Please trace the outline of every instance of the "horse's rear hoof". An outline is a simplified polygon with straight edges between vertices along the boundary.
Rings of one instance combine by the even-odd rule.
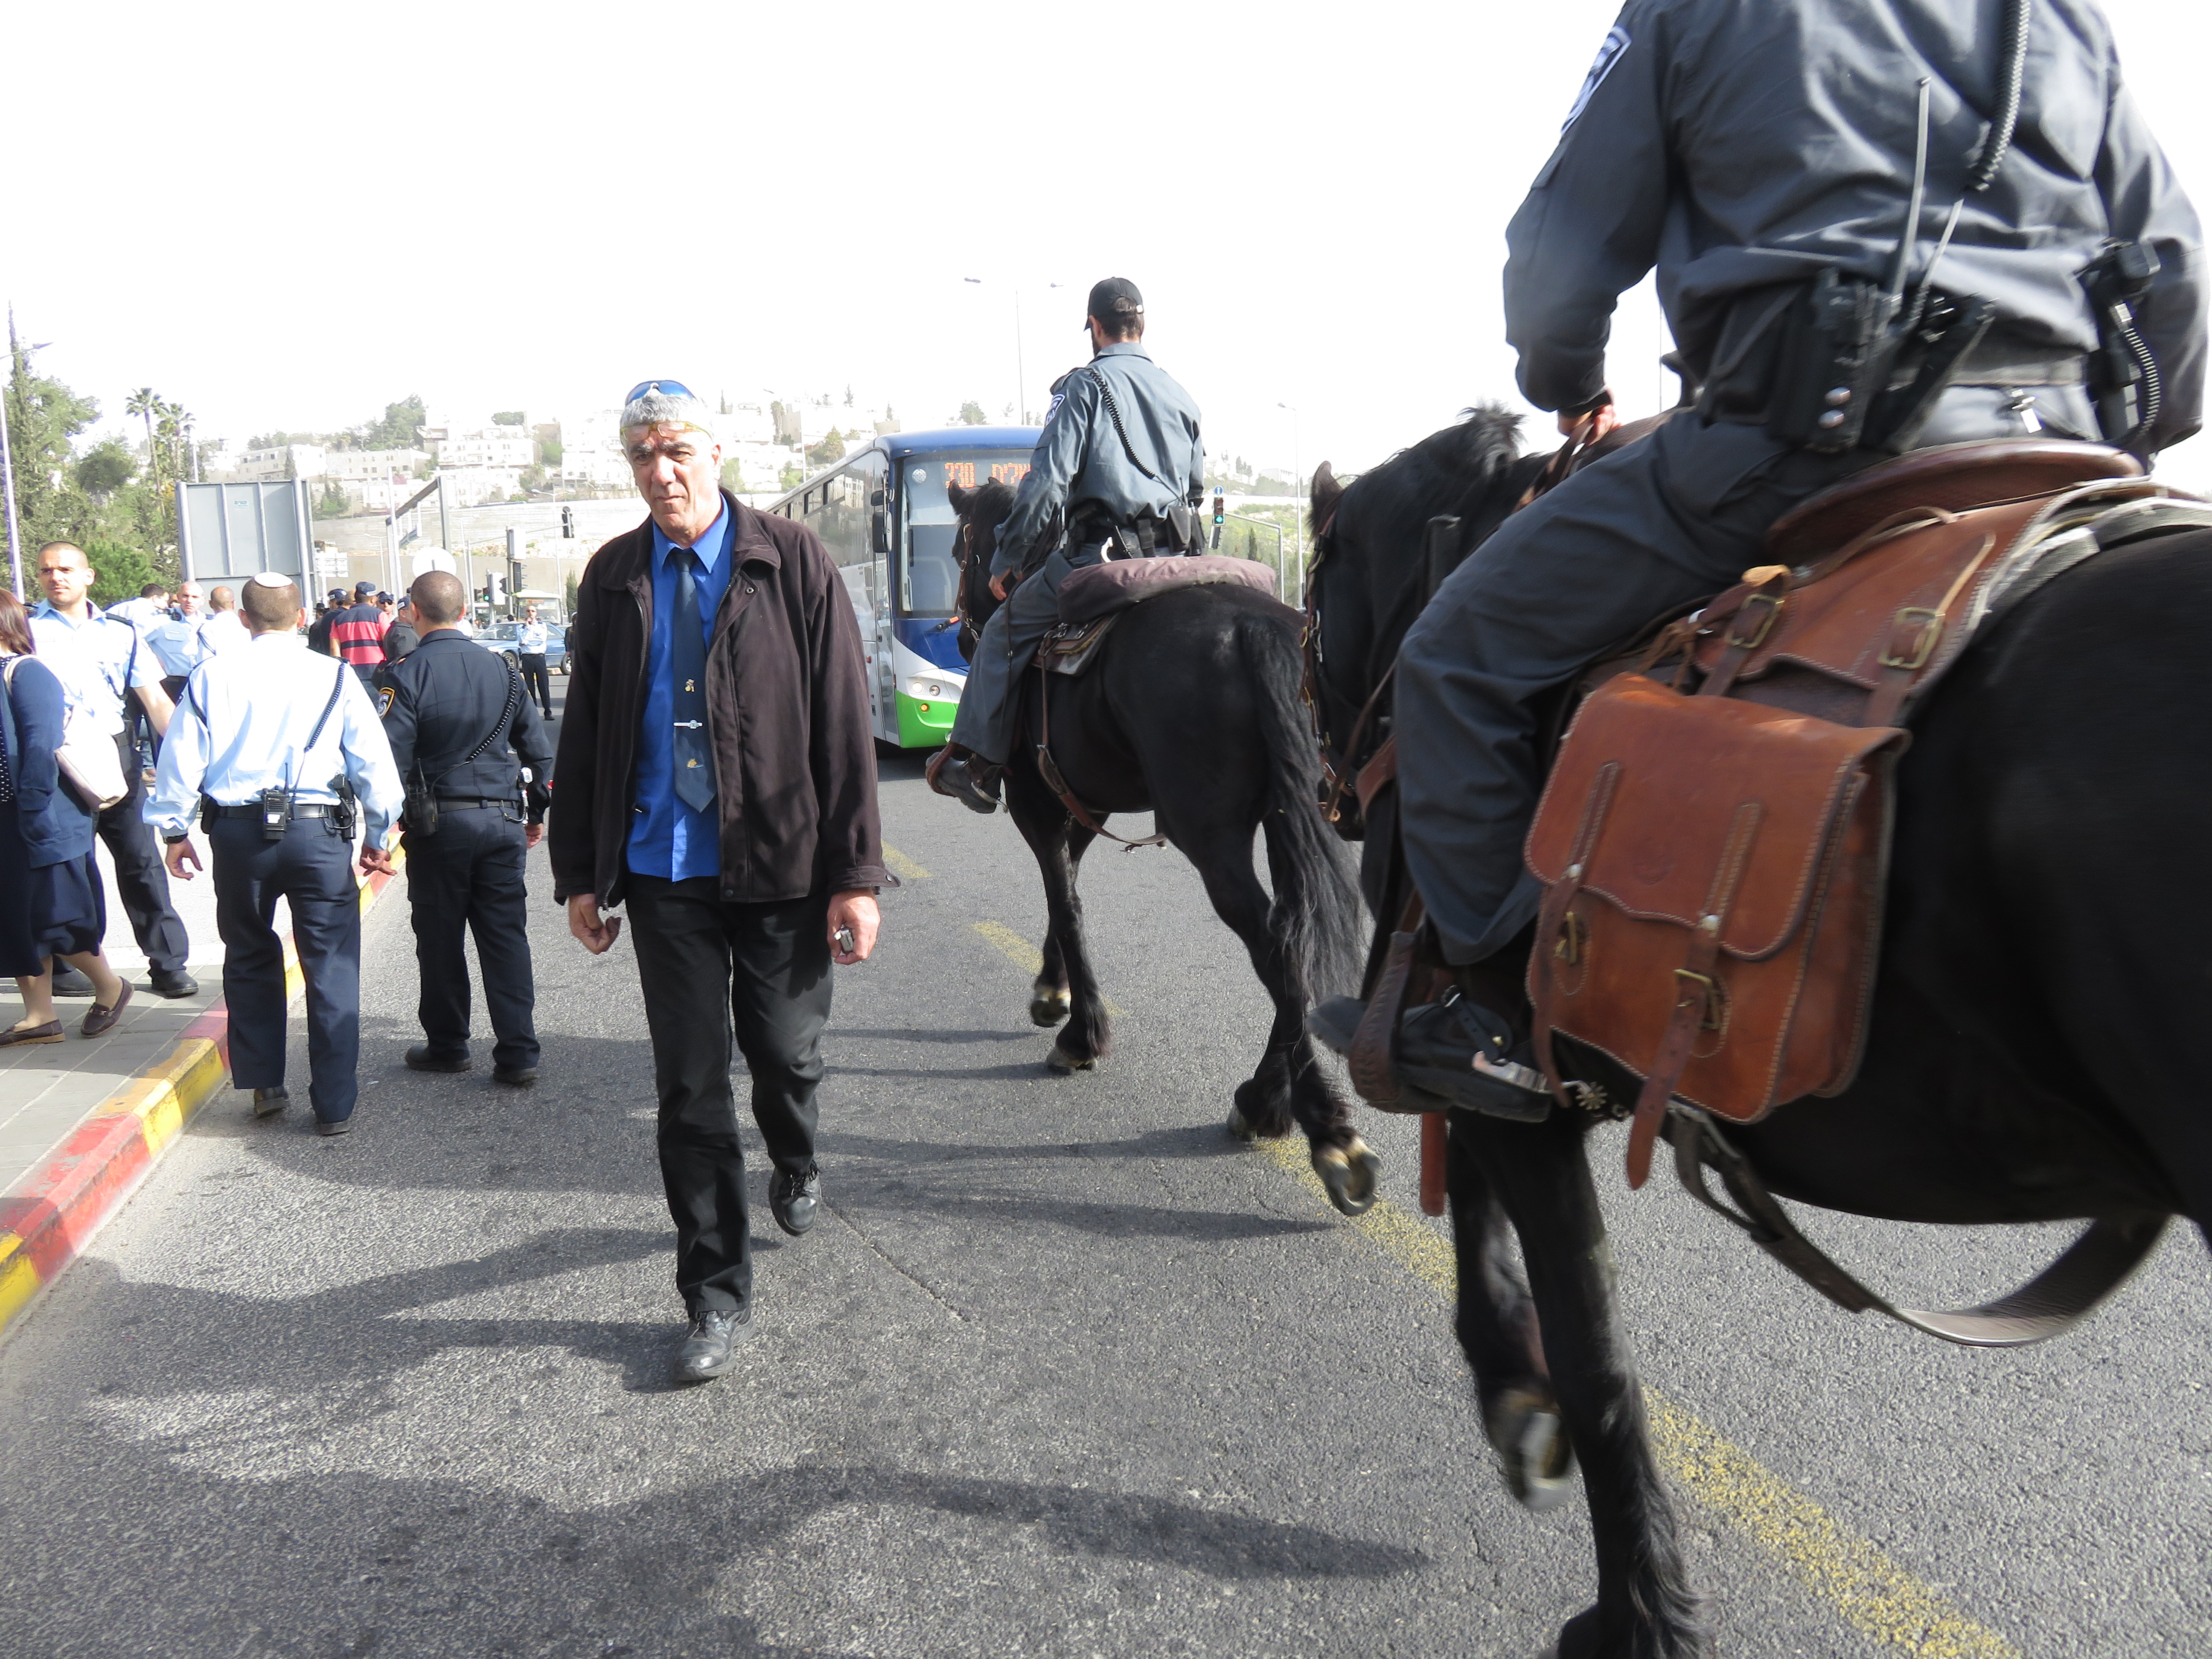
[[[1079,1057],[1068,1053],[1055,1044],[1047,1055],[1048,1068],[1055,1074],[1066,1075],[1078,1071],[1094,1070],[1097,1062],[1095,1057]]]
[[[1490,1415],[1487,1431],[1508,1485],[1516,1499],[1533,1513],[1545,1513],[1559,1506],[1572,1492],[1577,1467],[1574,1452],[1554,1400],[1532,1389],[1513,1389],[1501,1396]]]
[[[1371,1208],[1379,1193],[1381,1161],[1356,1134],[1346,1146],[1325,1145],[1314,1149],[1311,1161],[1334,1207],[1348,1218],[1358,1218]]]
[[[1041,981],[1034,986],[1029,1015],[1036,1026],[1048,1029],[1062,1023],[1069,1017],[1072,1008],[1072,994],[1068,988],[1053,986]]]

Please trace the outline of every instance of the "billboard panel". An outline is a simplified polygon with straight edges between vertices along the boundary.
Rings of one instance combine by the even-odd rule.
[[[184,577],[203,582],[245,578],[263,571],[278,572],[301,582],[304,592],[312,586],[311,523],[307,482],[295,479],[259,483],[179,483],[176,484],[180,563]]]

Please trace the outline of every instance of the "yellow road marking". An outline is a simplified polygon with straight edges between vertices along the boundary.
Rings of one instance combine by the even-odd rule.
[[[930,878],[930,872],[902,852],[886,844],[882,848],[886,867],[902,881],[908,881]]]
[[[1730,1526],[1774,1554],[1807,1588],[1831,1605],[1853,1628],[1923,1659],[2021,1659],[2008,1641],[1959,1612],[1869,1540],[1856,1535],[1746,1452],[1657,1391],[1646,1388],[1645,1400],[1655,1451],[1671,1477]],[[1392,1261],[1449,1302],[1456,1300],[1455,1259],[1449,1239],[1385,1199],[1351,1224]],[[1326,1191],[1313,1172],[1303,1136],[1256,1143],[1269,1160],[1298,1179],[1319,1204],[1327,1205]]]
[[[1039,950],[1014,931],[994,921],[980,921],[973,924],[974,930],[1035,979],[1042,974],[1042,958]],[[1104,1012],[1112,1018],[1124,1018],[1124,1011],[1102,994],[1100,1000]]]
[[[1855,1534],[1732,1442],[1654,1389],[1644,1392],[1655,1453],[1670,1476],[1731,1527],[1778,1557],[1787,1569],[1856,1630],[1923,1659],[2022,1659],[2008,1640],[1968,1618],[1868,1540]],[[1456,1261],[1449,1238],[1385,1199],[1349,1224],[1391,1261],[1449,1303],[1456,1301]],[[1319,1205],[1328,1208],[1326,1190],[1313,1171],[1305,1139],[1296,1135],[1255,1144],[1269,1160],[1299,1182]],[[1042,969],[1041,953],[1019,934],[995,921],[981,921],[973,928],[1034,978]],[[1120,1018],[1122,1012],[1107,1001],[1109,1015]]]

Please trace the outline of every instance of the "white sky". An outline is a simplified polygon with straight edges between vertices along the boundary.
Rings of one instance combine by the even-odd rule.
[[[0,210],[0,289],[45,366],[119,416],[129,388],[147,383],[194,410],[204,438],[353,424],[411,391],[456,411],[605,408],[636,379],[663,374],[750,402],[765,388],[890,400],[908,428],[932,423],[972,396],[996,415],[1015,395],[1012,285],[1023,286],[1030,401],[1081,357],[1081,295],[1098,276],[1129,275],[1147,295],[1150,347],[1206,410],[1210,449],[1270,464],[1365,465],[1513,384],[1498,306],[1504,232],[1617,7],[1612,0],[1244,6],[1135,0],[1111,8],[1000,3],[629,7],[400,3],[373,5],[13,5],[0,22],[9,83],[8,198]],[[2203,112],[2212,13],[2200,0],[2109,0],[2130,80],[2185,182],[2212,203],[2212,129]],[[1613,380],[1630,414],[1672,398],[1655,359],[1668,343],[1648,287],[1623,305]],[[2172,476],[2212,479],[2212,437],[2175,453]]]

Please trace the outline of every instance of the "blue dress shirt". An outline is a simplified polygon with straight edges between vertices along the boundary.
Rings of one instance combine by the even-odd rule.
[[[656,523],[653,530],[653,615],[647,667],[647,690],[637,750],[635,821],[628,848],[628,868],[635,873],[675,880],[720,875],[718,813],[695,811],[677,797],[673,790],[672,690],[670,676],[672,623],[676,602],[676,576],[672,557],[673,544]],[[715,616],[732,576],[732,517],[726,502],[720,515],[692,548],[702,569],[694,578],[704,637],[710,643]]]

